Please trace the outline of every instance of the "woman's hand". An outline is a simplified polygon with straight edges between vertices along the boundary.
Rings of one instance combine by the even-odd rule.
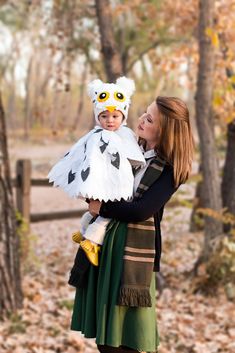
[[[91,199],[89,203],[89,212],[93,215],[91,216],[95,216],[98,215],[100,210],[101,204],[101,202],[97,200],[93,200]]]

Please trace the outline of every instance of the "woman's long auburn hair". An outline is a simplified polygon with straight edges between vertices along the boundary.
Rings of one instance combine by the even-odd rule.
[[[160,118],[160,124],[159,141],[156,147],[156,151],[158,152],[159,156],[166,160],[169,164],[173,166],[174,172],[174,179],[175,185],[177,188],[180,184],[185,183],[188,178],[191,171],[194,149],[194,143],[189,116],[189,111],[185,103],[181,99],[174,97],[169,97],[157,96],[156,102]]]

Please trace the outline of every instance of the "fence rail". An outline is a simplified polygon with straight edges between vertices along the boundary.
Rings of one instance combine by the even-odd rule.
[[[48,179],[31,178],[31,174],[32,168],[30,159],[22,159],[17,161],[16,166],[16,178],[12,180],[12,184],[16,189],[16,206],[18,210],[21,214],[24,220],[30,225],[31,222],[37,222],[53,220],[59,220],[69,218],[76,218],[80,217],[85,211],[85,209],[79,210],[68,210],[52,212],[40,213],[31,213],[30,209],[31,187],[52,187],[53,185],[49,183]],[[174,207],[180,204],[178,199],[172,199],[167,203],[167,207]],[[190,177],[193,178],[198,178],[199,174],[195,174]]]
[[[85,210],[69,210],[67,211],[61,211],[46,213],[39,213],[31,214],[30,217],[30,222],[37,222],[53,220],[57,219],[58,220],[67,218],[76,218],[81,217]]]
[[[12,181],[12,186],[16,188],[16,206],[18,210],[21,214],[23,218],[29,225],[33,222],[38,222],[52,220],[58,220],[68,218],[75,218],[80,217],[86,210],[68,210],[52,212],[40,213],[31,213],[30,207],[31,191],[31,187],[52,187],[53,185],[49,183],[48,179],[31,178],[31,174],[32,168],[30,159],[22,159],[17,161],[16,166],[16,177]]]

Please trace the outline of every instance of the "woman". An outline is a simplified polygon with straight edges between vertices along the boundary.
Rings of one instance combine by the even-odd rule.
[[[86,274],[86,285],[76,291],[74,308],[71,329],[83,332],[86,337],[95,337],[100,352],[155,352],[159,344],[159,338],[155,316],[155,272],[160,270],[161,242],[161,236],[160,223],[162,218],[164,206],[180,185],[186,181],[190,173],[194,146],[187,107],[180,99],[172,97],[157,97],[157,99],[149,105],[146,112],[140,117],[138,128],[139,141],[142,146],[146,162],[146,166],[136,171],[135,176],[134,197],[133,201],[106,202],[91,201],[88,208],[92,214],[113,219],[107,228],[98,269],[90,266]]]

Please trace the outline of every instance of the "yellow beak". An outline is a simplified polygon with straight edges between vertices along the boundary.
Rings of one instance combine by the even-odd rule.
[[[116,108],[116,106],[107,106],[105,107],[109,112],[113,112]]]

